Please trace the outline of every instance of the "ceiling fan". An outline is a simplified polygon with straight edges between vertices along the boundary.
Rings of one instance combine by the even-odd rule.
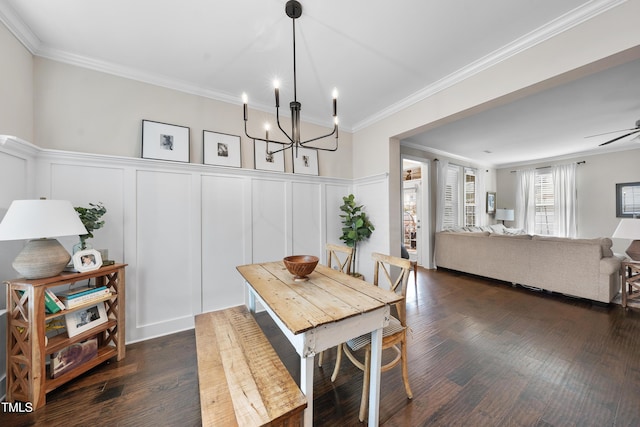
[[[640,120],[636,120],[634,128],[618,130],[599,134],[586,137],[587,138],[599,136],[618,132],[622,132],[624,131],[628,133],[614,138],[610,140],[603,143],[599,144],[599,146],[604,146],[624,138],[628,136],[633,134],[640,133]]]

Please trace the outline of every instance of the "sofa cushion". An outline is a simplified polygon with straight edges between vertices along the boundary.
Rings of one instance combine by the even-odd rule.
[[[508,239],[523,239],[528,240],[532,239],[532,236],[527,234],[500,234],[494,233],[490,235],[490,237]]]
[[[532,238],[535,240],[556,241],[566,242],[568,241],[578,243],[593,244],[600,245],[601,249],[601,253],[603,257],[613,257],[612,245],[612,241],[609,237],[586,239],[574,239],[562,237],[536,235]]]

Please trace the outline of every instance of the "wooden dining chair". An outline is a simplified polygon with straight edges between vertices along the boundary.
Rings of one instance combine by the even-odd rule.
[[[409,399],[413,397],[408,378],[407,353],[406,295],[408,279],[411,273],[412,265],[409,260],[373,252],[372,257],[375,262],[374,271],[374,285],[379,286],[382,275],[388,283],[390,290],[402,295],[403,299],[395,305],[398,317],[390,316],[389,325],[383,329],[382,351],[393,350],[396,354],[393,360],[381,366],[381,372],[385,372],[401,363],[402,369],[402,376],[406,392]],[[339,345],[334,371],[330,380],[335,381],[340,367],[343,352],[354,365],[364,371],[363,384],[359,417],[360,421],[364,421],[368,405],[369,383],[371,352],[371,334],[366,334]],[[358,360],[353,352],[365,349],[364,361]],[[393,267],[401,269],[396,277],[392,278],[395,271]]]
[[[338,270],[346,274],[351,274],[351,266],[353,259],[353,248],[351,247],[327,243],[325,247],[327,254],[327,267]],[[324,352],[320,352],[318,356],[318,366],[321,367],[323,362]]]

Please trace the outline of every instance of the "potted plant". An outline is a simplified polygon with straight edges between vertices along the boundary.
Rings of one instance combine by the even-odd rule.
[[[358,243],[369,238],[375,229],[373,225],[363,210],[363,206],[356,204],[354,194],[343,197],[344,204],[339,209],[344,213],[340,215],[343,224],[342,233],[340,240],[344,241],[346,245],[353,248],[353,276],[363,276],[357,270],[357,247]]]
[[[74,207],[79,216],[88,233],[80,236],[80,243],[74,246],[74,253],[80,250],[84,250],[90,248],[87,244],[87,239],[94,238],[93,231],[102,228],[106,221],[100,219],[107,211],[100,201],[97,204],[89,203],[89,208],[81,207]]]

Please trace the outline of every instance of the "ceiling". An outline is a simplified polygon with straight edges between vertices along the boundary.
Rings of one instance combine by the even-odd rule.
[[[331,93],[334,87],[339,90],[338,111],[341,128],[354,132],[427,96],[434,87],[466,77],[480,65],[487,66],[525,47],[535,44],[620,3],[620,0],[486,0],[482,2],[470,0],[302,0],[303,14],[296,22],[297,92],[304,121],[331,126]],[[237,104],[243,92],[248,94],[250,107],[273,112],[274,99],[272,79],[281,79],[280,100],[284,108],[293,97],[292,22],[283,11],[286,0],[186,0],[181,2],[166,0],[55,1],[47,0],[0,0],[0,18],[33,54]],[[404,142],[495,166],[589,150],[602,141],[597,138],[585,139],[584,135],[631,127],[640,116],[640,62],[635,62],[431,129]]]

